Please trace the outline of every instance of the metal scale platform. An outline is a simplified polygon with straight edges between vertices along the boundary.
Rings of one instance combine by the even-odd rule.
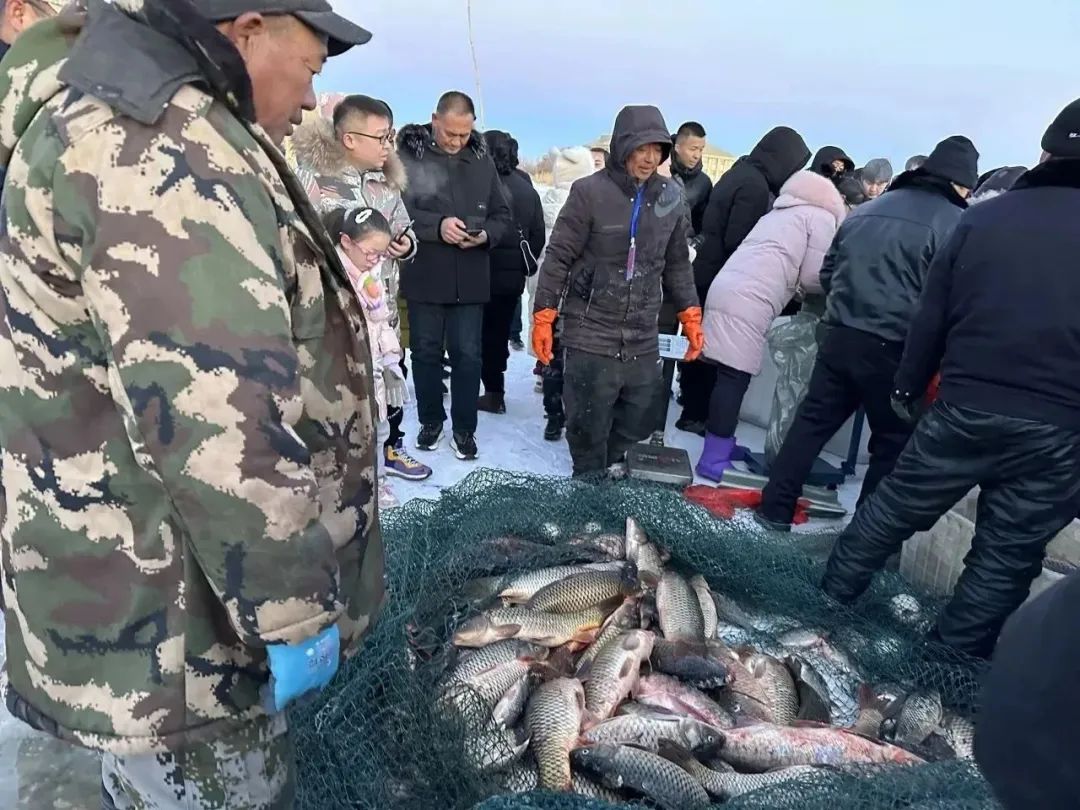
[[[694,483],[694,474],[688,453],[680,448],[666,447],[662,430],[656,432],[650,441],[633,445],[628,451],[626,460],[628,477],[686,488]],[[861,409],[857,415],[847,458],[839,470],[822,459],[818,459],[803,491],[803,496],[811,503],[811,515],[825,517],[841,517],[847,512],[839,503],[836,489],[848,475],[854,474],[864,419]],[[663,361],[663,400],[661,425],[666,427],[676,363],[684,357],[689,347],[688,341],[681,335],[659,334],[660,355]],[[746,453],[742,458],[750,472],[730,471],[718,486],[740,488],[761,489],[767,482],[767,467],[763,453]]]

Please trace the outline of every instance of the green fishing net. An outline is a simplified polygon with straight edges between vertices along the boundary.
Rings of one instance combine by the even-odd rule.
[[[414,501],[383,516],[390,600],[365,646],[318,699],[292,711],[299,766],[298,807],[302,810],[371,809],[476,810],[600,810],[606,803],[573,795],[508,794],[501,775],[481,772],[474,763],[504,754],[509,744],[484,733],[486,751],[464,743],[488,722],[479,704],[460,714],[438,710],[439,679],[453,659],[448,639],[467,612],[462,595],[466,582],[477,577],[580,561],[580,550],[563,542],[578,533],[623,532],[628,515],[637,518],[650,539],[670,550],[673,560],[704,575],[715,593],[738,604],[755,621],[738,641],[767,648],[783,634],[800,628],[822,633],[845,655],[860,681],[938,690],[946,707],[963,715],[973,712],[978,672],[972,663],[922,639],[940,604],[917,593],[896,574],[886,572],[852,609],[827,601],[818,586],[831,535],[765,534],[744,516],[722,521],[687,501],[674,489],[630,481],[597,484],[480,470],[433,501]],[[727,802],[738,810],[835,810],[839,808],[995,808],[989,788],[969,762],[945,761],[908,768],[884,767],[825,772],[811,781],[778,785]],[[849,694],[858,686],[846,672],[830,673],[824,662],[815,664],[829,682],[838,681]]]

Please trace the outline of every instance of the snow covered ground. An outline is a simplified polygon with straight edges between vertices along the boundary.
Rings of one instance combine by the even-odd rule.
[[[479,460],[465,463],[455,458],[445,438],[436,453],[412,452],[435,470],[432,477],[421,483],[393,480],[393,491],[401,502],[415,497],[434,498],[480,466],[549,475],[569,475],[571,468],[565,441],[554,443],[543,440],[544,417],[540,394],[533,391],[532,358],[525,352],[512,353],[507,379],[507,413],[499,416],[481,413],[478,430]],[[96,810],[100,807],[98,766],[96,756],[31,732],[0,708],[0,810]],[[695,463],[701,450],[702,438],[674,430],[679,408],[673,402],[669,411],[668,444],[686,449]],[[739,433],[740,442],[755,450],[763,449],[765,430],[744,424]],[[409,448],[414,446],[417,428],[414,404],[408,405],[405,426]],[[841,501],[850,511],[858,494],[858,481],[841,487]],[[3,656],[3,643],[0,637],[0,660]]]

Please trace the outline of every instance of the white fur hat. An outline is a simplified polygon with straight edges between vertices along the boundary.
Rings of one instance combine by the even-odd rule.
[[[568,189],[577,180],[591,175],[595,172],[592,153],[587,147],[570,147],[562,149],[554,148],[550,152],[553,160],[553,184],[555,188]]]

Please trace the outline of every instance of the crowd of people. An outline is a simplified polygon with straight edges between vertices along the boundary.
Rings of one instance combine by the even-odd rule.
[[[831,558],[823,587],[841,602],[854,600],[906,538],[929,527],[971,487],[983,487],[974,551],[933,636],[970,655],[989,657],[1003,622],[1025,598],[1048,541],[1075,516],[1080,477],[1069,432],[1079,427],[1069,412],[1080,385],[1057,375],[1053,341],[1066,356],[1076,334],[1060,303],[1068,299],[1067,282],[1050,277],[1031,292],[1039,273],[1057,274],[1053,234],[1031,234],[1043,246],[1020,257],[992,238],[1015,241],[1025,227],[1058,225],[1040,198],[1065,185],[1080,151],[1067,132],[1078,108],[1067,108],[1044,140],[1045,156],[1037,168],[1003,167],[979,175],[977,147],[965,136],[949,136],[895,177],[888,159],[871,159],[861,169],[840,146],[811,150],[794,128],[777,126],[713,185],[701,168],[707,133],[698,122],[685,122],[672,134],[658,108],[632,105],[618,113],[608,148],[555,150],[551,189],[521,171],[516,141],[505,131],[478,132],[472,99],[453,90],[439,99],[430,124],[405,126],[395,137],[389,105],[363,95],[325,99],[296,135],[298,168],[317,207],[349,207],[345,220],[368,215],[368,186],[384,190],[379,207],[397,223],[388,247],[364,255],[381,261],[383,287],[393,291],[400,275],[419,416],[417,449],[432,451],[443,437],[444,351],[449,371],[451,442],[459,460],[477,459],[477,412],[506,413],[505,373],[516,309],[527,286],[532,310],[530,337],[544,400],[546,439],[566,438],[575,477],[617,473],[631,445],[662,433],[669,389],[661,372],[658,334],[681,331],[690,346],[681,366],[678,429],[705,437],[696,473],[719,483],[743,454],[736,437],[743,397],[763,365],[768,332],[779,316],[801,311],[817,319],[816,361],[799,405],[771,467],[756,519],[770,530],[789,531],[803,487],[822,448],[859,408],[868,419],[870,460],[855,515]],[[404,450],[397,396],[384,458],[389,474],[431,474]],[[371,344],[388,390],[403,386],[404,368],[399,340]],[[354,282],[369,319],[382,318],[377,281]],[[350,274],[359,265],[337,217],[330,226]],[[967,209],[1016,188],[990,207]],[[1049,289],[1061,294],[1044,305]]]
[[[1080,252],[1080,100],[1063,109],[1044,134],[1039,165],[979,172],[977,148],[966,136],[948,136],[896,176],[885,158],[857,164],[836,145],[813,152],[794,128],[777,126],[713,185],[702,169],[707,131],[691,121],[671,132],[658,107],[635,105],[617,112],[609,147],[554,149],[550,187],[523,172],[511,133],[477,130],[474,103],[461,91],[444,93],[428,123],[397,127],[389,103],[367,95],[315,97],[312,81],[326,61],[371,38],[321,0],[184,0],[99,3],[6,0],[1,28],[0,171],[5,173],[0,234],[0,466],[6,505],[0,527],[8,709],[32,727],[101,751],[104,808],[202,806],[291,807],[293,778],[285,705],[327,682],[376,621],[385,597],[378,502],[391,503],[383,475],[422,481],[433,472],[407,449],[404,415],[411,375],[419,420],[414,448],[430,452],[442,442],[449,394],[450,444],[461,461],[478,459],[478,412],[505,413],[507,359],[529,324],[547,440],[566,438],[576,477],[616,472],[630,447],[661,432],[671,388],[658,355],[661,330],[685,336],[678,429],[705,436],[697,473],[720,482],[742,454],[736,436],[740,406],[777,317],[797,312],[818,320],[815,367],[770,473],[756,517],[769,530],[789,530],[802,486],[822,446],[858,407],[869,417],[871,461],[856,512],[831,553],[821,588],[838,603],[854,602],[908,537],[929,527],[972,487],[981,487],[973,546],[953,597],[936,621],[930,638],[971,656],[990,658],[1006,620],[1026,598],[1049,541],[1076,515],[1080,492],[1080,280],[1070,272]],[[1004,778],[1002,792],[1024,807],[1024,786]],[[1015,661],[1024,639],[1005,633]],[[283,156],[290,133],[296,166]],[[518,312],[526,290],[533,312]]]

